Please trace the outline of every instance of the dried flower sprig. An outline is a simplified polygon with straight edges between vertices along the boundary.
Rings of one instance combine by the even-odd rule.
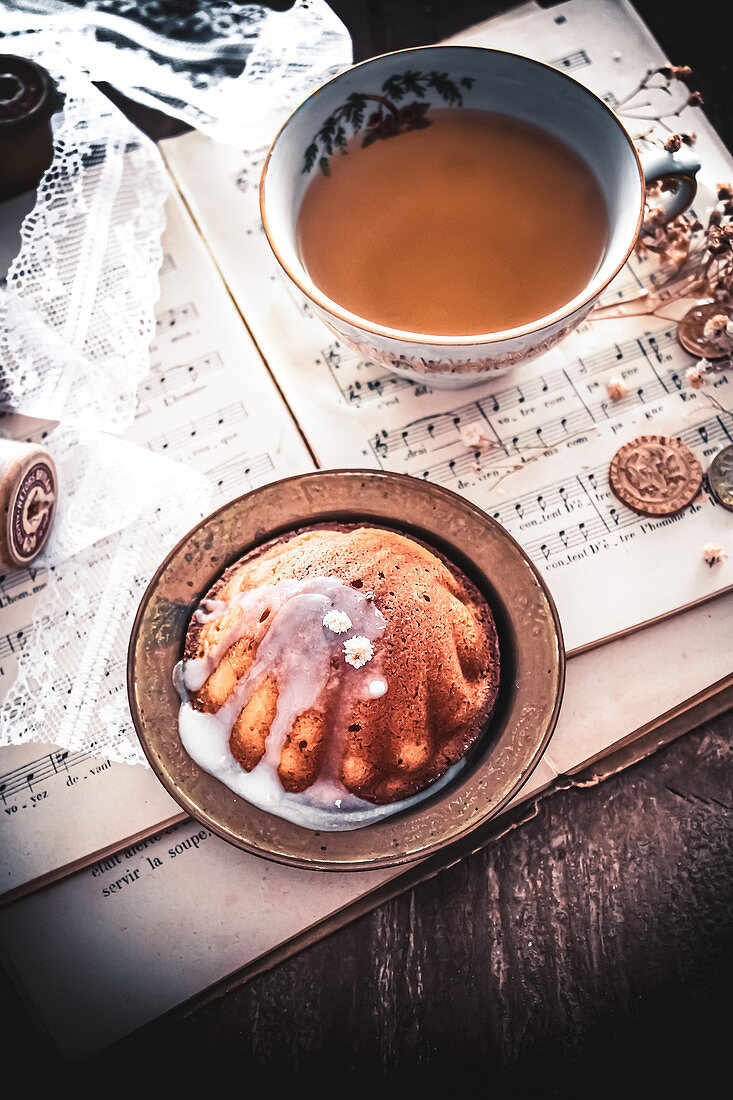
[[[682,143],[694,145],[695,134],[675,134],[671,121],[680,118],[683,111],[689,107],[703,105],[702,95],[692,87],[693,73],[689,66],[663,66],[655,69],[649,69],[634,88],[614,104],[616,113],[629,119],[658,123],[671,134],[675,142],[680,141],[673,151],[677,151]],[[672,107],[663,103],[663,95],[671,97],[677,96],[677,103]],[[662,144],[652,133],[641,135],[648,140]],[[655,102],[661,99],[663,104],[662,108]]]
[[[711,370],[731,369],[733,353],[733,185],[724,183],[717,186],[717,202],[704,223],[693,213],[686,213],[666,223],[663,209],[658,203],[662,188],[648,188],[647,211],[637,245],[637,252],[655,254],[662,265],[657,273],[653,290],[644,290],[612,305],[598,306],[590,318],[596,320],[638,314],[664,316],[672,303],[689,299],[705,306],[705,319],[696,335],[703,344],[700,351],[717,360]]]

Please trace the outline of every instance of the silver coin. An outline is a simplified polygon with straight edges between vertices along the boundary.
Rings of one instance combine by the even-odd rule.
[[[717,502],[727,509],[733,511],[733,445],[729,445],[717,453],[714,457],[707,472],[707,478],[710,491]]]

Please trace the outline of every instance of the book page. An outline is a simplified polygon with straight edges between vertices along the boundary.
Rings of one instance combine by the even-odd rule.
[[[168,199],[160,298],[156,309],[157,331],[151,350],[151,370],[140,386],[137,414],[124,437],[206,473],[212,484],[212,508],[261,484],[310,469],[314,465],[300,435],[177,193]],[[115,763],[89,753],[62,753],[37,742],[27,746],[0,747],[0,894],[14,890],[163,822],[181,818],[181,811],[147,767]],[[30,629],[35,601],[43,599],[44,571],[34,567],[0,576],[2,624],[0,639],[0,690],[5,690],[15,677],[17,656]],[[49,424],[24,417],[3,417],[2,434],[23,439],[42,440]],[[170,547],[160,547],[161,561]]]
[[[676,345],[673,326],[633,324],[635,330],[612,344],[598,323],[572,338],[575,359],[562,348],[519,372],[452,398],[423,392],[341,349],[291,292],[272,265],[258,225],[242,216],[257,189],[256,160],[206,145],[208,184],[222,205],[221,225],[209,209],[207,233],[224,268],[224,227],[244,226],[243,272],[231,256],[227,277],[250,324],[321,462],[403,469],[437,478],[485,506],[517,535],[544,570],[560,604],[569,642],[582,649],[599,615],[612,625],[618,604],[628,625],[628,606],[639,601],[637,619],[661,605],[648,598],[649,572],[660,571],[665,607],[678,606],[726,586],[725,574],[703,567],[699,554],[713,518],[716,541],[726,541],[717,523],[721,509],[702,499],[677,522],[615,519],[621,507],[610,497],[596,440],[623,442],[650,415],[655,425],[681,422],[705,464],[712,450],[729,437],[731,423],[677,386],[688,360]],[[402,873],[400,869],[347,875],[304,872],[259,860],[222,842],[193,821],[154,830],[179,810],[148,770],[74,754],[61,758],[50,745],[0,749],[3,884],[6,889],[105,850],[105,859],[0,909],[0,931],[5,959],[64,1053],[75,1058],[88,1055],[282,945]],[[257,484],[311,467],[311,459],[185,212],[171,203],[154,367],[140,389],[140,408],[128,437],[207,471],[215,486],[215,504]],[[523,801],[728,673],[733,593],[572,658],[558,727],[542,762],[515,802]],[[588,4],[572,3],[492,23],[493,35],[530,15],[538,24],[522,25],[521,53],[536,41],[568,71],[592,70],[602,82],[616,40],[635,75],[656,46],[625,5],[592,4],[594,16],[605,13],[600,39],[586,20]],[[559,431],[559,446],[508,477],[456,444],[455,412],[463,419],[487,415],[513,459],[540,428],[548,444]],[[9,677],[44,576],[30,572],[6,575],[0,583],[4,633],[0,639],[0,676]],[[198,179],[200,152],[195,135],[167,145],[178,174]],[[633,392],[629,403],[603,411],[603,378],[623,370]],[[652,276],[649,268],[634,260],[622,277],[636,285]],[[38,425],[16,424],[19,438],[41,431]],[[108,850],[126,837],[152,831],[152,836]],[[590,544],[581,533],[602,518],[608,531],[594,528]],[[594,459],[575,458],[588,445]],[[606,16],[625,12],[623,26]]]
[[[0,910],[0,933],[5,961],[18,977],[60,1049],[71,1059],[86,1056],[286,943],[289,939],[401,874],[403,868],[349,873],[303,871],[265,861],[226,844],[197,822],[189,821],[147,839]],[[572,770],[593,757],[597,746],[607,748],[730,672],[729,639],[733,602],[732,594],[574,658],[569,662],[566,694],[558,726],[544,759],[514,803],[521,802],[549,785],[556,774]]]
[[[677,343],[675,322],[645,316],[588,322],[542,357],[469,390],[447,393],[416,385],[363,358],[337,341],[283,274],[269,248],[259,217],[258,186],[265,149],[242,153],[193,133],[163,143],[165,157],[241,310],[321,464],[389,469],[432,480],[466,496],[500,521],[524,547],[545,576],[560,613],[567,649],[577,651],[726,590],[733,582],[731,561],[711,571],[701,559],[705,542],[733,545],[733,517],[704,492],[678,517],[653,519],[636,514],[615,498],[608,484],[608,464],[620,445],[639,434],[662,433],[681,437],[707,467],[715,451],[733,440],[731,376],[721,374],[707,390],[695,391],[686,384],[685,371],[695,360]],[[611,103],[632,87],[647,68],[665,61],[660,49],[629,7],[611,0],[572,2],[470,30],[467,41],[538,55],[592,88]],[[697,130],[704,177],[712,180],[733,174],[733,163],[699,110],[687,110],[680,124]],[[658,263],[634,256],[605,294],[606,303],[655,281]],[[460,428],[480,424],[498,447],[490,452],[474,451],[462,442]],[[623,401],[611,402],[605,383],[619,377],[629,390]]]

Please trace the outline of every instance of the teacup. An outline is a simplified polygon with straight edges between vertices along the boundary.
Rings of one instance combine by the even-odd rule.
[[[289,278],[309,300],[315,312],[342,341],[362,355],[415,382],[436,388],[457,389],[473,385],[547,351],[581,323],[631,255],[643,222],[646,183],[664,179],[673,183],[665,209],[671,219],[688,207],[694,198],[699,160],[684,146],[675,154],[657,148],[641,156],[621,121],[601,99],[563,72],[523,56],[481,47],[446,45],[408,49],[370,59],[340,73],[311,94],[284,123],[267,154],[260,186],[260,204],[265,233],[276,257]],[[296,228],[300,206],[313,174],[319,171],[319,157],[313,154],[313,138],[325,121],[354,95],[384,96],[384,85],[413,70],[441,72],[461,88],[461,105],[502,114],[531,123],[568,145],[594,173],[605,201],[609,223],[608,243],[597,269],[580,293],[550,314],[514,328],[477,335],[439,336],[390,328],[357,315],[326,294],[312,281],[297,249]],[[446,106],[438,88],[427,87],[423,97],[433,107]]]

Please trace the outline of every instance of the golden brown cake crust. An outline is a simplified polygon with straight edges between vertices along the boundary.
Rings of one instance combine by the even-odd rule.
[[[325,764],[351,793],[377,804],[393,802],[421,791],[461,758],[484,729],[498,694],[500,664],[496,626],[487,600],[460,570],[420,542],[384,528],[335,524],[304,529],[265,544],[230,567],[208,593],[206,598],[226,602],[238,593],[283,581],[329,576],[372,596],[387,624],[374,645],[375,659],[389,688],[381,698],[353,699],[344,715],[336,688],[327,693],[318,706],[297,718],[281,752],[278,773],[285,790],[302,791],[311,785]],[[253,695],[233,725],[230,750],[245,770],[250,771],[261,759],[278,700],[277,680],[269,675]],[[195,709],[213,712],[221,707],[252,664],[268,623],[264,615],[260,637],[244,637],[230,647],[218,666],[199,691],[188,694]],[[201,623],[193,619],[187,632],[184,659],[204,657],[228,622],[220,619]]]

